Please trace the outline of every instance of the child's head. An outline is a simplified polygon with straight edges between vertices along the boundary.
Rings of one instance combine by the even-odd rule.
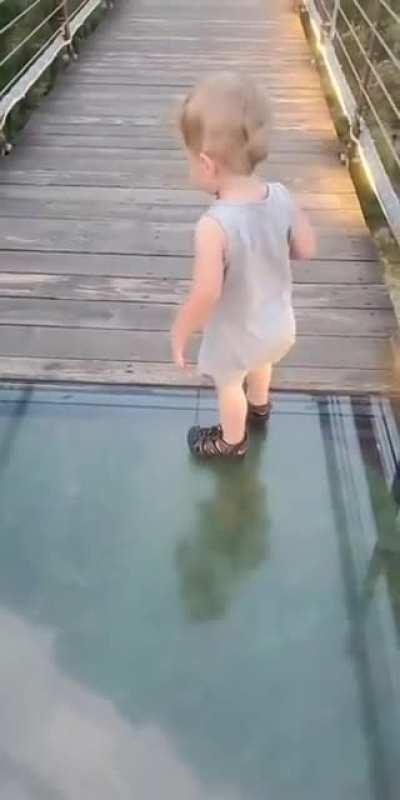
[[[257,165],[267,158],[268,150],[268,136],[270,124],[270,115],[268,103],[263,93],[251,79],[227,73],[221,73],[204,80],[188,94],[183,104],[180,119],[180,127],[188,154],[192,179],[197,186],[211,193],[217,192],[225,175],[250,176]]]

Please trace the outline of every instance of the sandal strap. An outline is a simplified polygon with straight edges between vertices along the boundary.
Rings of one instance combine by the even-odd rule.
[[[220,426],[213,426],[213,427],[201,429],[198,440],[195,446],[199,455],[210,456],[219,455],[221,452],[221,447],[219,446],[223,441],[222,434],[222,430]]]
[[[247,434],[242,442],[237,445],[230,445],[224,440],[221,426],[212,426],[214,427],[192,429],[189,433],[189,444],[190,448],[197,456],[207,458],[227,456],[237,457],[245,454],[247,447]]]

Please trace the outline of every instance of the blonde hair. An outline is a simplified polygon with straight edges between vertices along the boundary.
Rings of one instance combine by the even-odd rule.
[[[269,105],[264,94],[250,78],[227,73],[220,73],[203,81],[188,94],[182,106],[179,123],[186,147],[196,154],[203,152],[237,174],[251,174],[257,165],[266,159],[268,154],[268,136],[271,119]]]

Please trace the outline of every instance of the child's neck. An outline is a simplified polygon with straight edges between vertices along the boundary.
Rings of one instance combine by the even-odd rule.
[[[217,195],[218,199],[230,202],[249,202],[260,201],[264,199],[266,195],[266,184],[262,182],[259,178],[253,175],[247,176],[229,174],[223,177],[218,188]]]

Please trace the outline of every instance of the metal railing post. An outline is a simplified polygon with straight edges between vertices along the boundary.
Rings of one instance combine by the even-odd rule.
[[[63,0],[62,5],[62,12],[63,18],[62,31],[66,46],[66,51],[64,55],[64,59],[67,63],[70,59],[77,60],[77,54],[73,45],[71,32],[70,19],[69,0]]]
[[[63,21],[63,25],[62,27],[63,31],[63,35],[66,42],[69,45],[71,41],[71,35],[70,24],[69,9],[68,0],[63,0],[62,9]]]
[[[333,42],[337,32],[337,25],[340,8],[341,0],[335,0],[334,5],[330,29],[330,38]]]
[[[356,104],[355,117],[353,125],[353,132],[357,138],[360,134],[363,113],[367,103],[365,95],[368,89],[371,77],[373,71],[372,67],[378,43],[377,32],[381,21],[383,8],[381,4],[380,0],[375,0],[375,4],[371,19],[371,28],[368,41],[366,62],[360,78],[360,87],[356,97]]]

